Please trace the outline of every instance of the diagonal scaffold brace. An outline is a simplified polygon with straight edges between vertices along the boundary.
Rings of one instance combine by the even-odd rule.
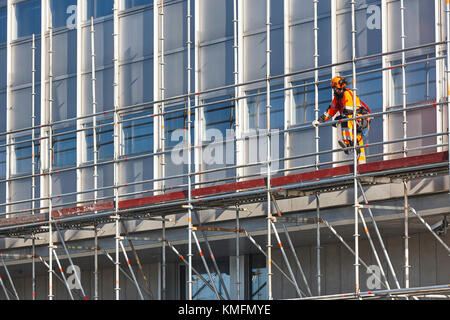
[[[177,249],[168,241],[166,239],[166,243],[172,250],[180,259],[186,266],[189,266],[189,264],[186,260],[183,255],[181,255]],[[199,278],[201,280],[213,291],[214,291],[214,287],[197,271],[193,266],[192,269],[192,270]],[[224,299],[219,293],[220,299],[220,300],[224,300]]]
[[[139,286],[135,275],[133,270],[129,259],[124,246],[123,243],[124,242],[120,239],[119,243],[123,252],[125,259],[130,271],[132,277],[134,282],[135,282],[137,290],[141,300],[144,300],[144,298],[141,291]]]
[[[141,287],[138,283],[134,281],[132,277],[121,267],[119,265],[119,270],[129,281],[135,285],[138,290],[143,290],[146,294],[150,295],[149,292],[147,292],[145,288]],[[99,247],[98,249],[101,250],[104,255],[114,264],[116,264],[115,260],[113,258],[106,250]]]
[[[10,300],[10,298],[7,290],[5,286],[1,276],[0,277],[0,285],[1,285],[7,299],[8,300]]]
[[[207,263],[202,250],[199,243],[198,239],[194,230],[191,230],[191,232],[195,241],[196,245],[202,260],[204,266],[212,285],[214,290],[213,290],[217,297],[217,298],[221,300],[221,296],[217,290],[214,280],[210,271]]]
[[[74,271],[74,275],[78,285],[81,291],[85,301],[86,299],[87,301],[87,297],[83,288],[81,281],[77,272],[75,268],[69,252],[65,242],[64,239],[64,238],[60,230],[56,221],[55,220],[54,224],[57,230],[57,231],[59,238],[60,239],[70,264],[72,267]]]
[[[435,233],[431,227],[423,218],[413,207],[409,206],[408,209],[411,212],[420,220],[431,233],[440,244],[446,249],[450,256],[450,247]]]
[[[230,296],[227,289],[221,273],[220,271],[211,247],[206,234],[204,230],[200,230],[205,241],[208,250],[215,269],[219,278],[219,280],[221,284],[224,289],[225,294],[228,300],[230,300]],[[202,226],[198,212],[195,209],[194,212],[198,221],[200,227]]]
[[[139,271],[141,275],[144,280],[147,289],[150,294],[150,298],[153,299],[153,294],[150,286],[150,282],[143,270],[142,263],[141,265],[140,259],[134,247],[132,240],[129,236],[129,233],[125,223],[124,220],[121,220],[122,226],[124,231],[127,238],[126,238],[128,242],[133,253],[135,259],[138,266]]]
[[[74,299],[71,288],[70,287],[65,276],[64,272],[59,259],[58,257],[55,249],[53,249],[53,253],[56,261],[58,265],[62,278],[66,287],[71,298],[71,300],[75,300]],[[76,273],[75,269],[74,272]]]
[[[380,244],[386,260],[388,263],[389,269],[395,282],[397,289],[401,288],[390,258],[381,235],[370,206],[367,208],[373,225]],[[369,203],[363,188],[360,181],[358,181],[358,184],[365,203],[367,205],[369,205]]]
[[[16,289],[13,281],[10,274],[6,264],[4,260],[3,255],[0,253],[1,260],[9,281],[12,288],[14,292],[14,294],[16,298],[16,300],[20,300]]]
[[[299,259],[292,242],[285,224],[281,223],[283,227],[284,231],[286,237],[291,251],[295,259],[298,268],[304,282],[306,286],[309,296],[313,296],[311,291],[307,280]],[[281,216],[282,212],[274,196],[272,192],[272,195],[271,193],[272,199],[278,213],[278,216]],[[279,217],[276,217],[276,222],[282,222],[280,221],[279,221]]]

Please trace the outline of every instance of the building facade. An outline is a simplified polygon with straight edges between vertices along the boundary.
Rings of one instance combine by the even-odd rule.
[[[365,193],[356,191],[357,200],[386,206],[374,212],[379,229],[367,222],[371,231],[380,233],[378,245],[363,237],[365,228],[360,220],[360,239],[354,238],[355,188],[329,187],[277,200],[270,198],[217,208],[186,205],[183,212],[164,211],[149,218],[128,219],[120,202],[187,191],[191,198],[193,190],[263,178],[270,182],[274,178],[353,164],[353,151],[347,156],[338,145],[339,130],[328,124],[315,129],[310,123],[326,111],[332,99],[331,78],[336,75],[345,76],[351,89],[370,107],[372,117],[369,134],[365,139],[368,163],[441,153],[448,151],[447,68],[447,4],[440,0],[166,0],[0,0],[0,213],[4,219],[69,210],[93,205],[91,226],[56,228],[51,223],[26,235],[15,235],[12,225],[2,228],[6,235],[0,241],[10,279],[0,297],[13,299],[15,290],[21,299],[116,299],[219,299],[286,299],[354,292],[356,281],[361,290],[413,288],[450,283],[445,215],[448,211],[448,173],[393,180],[384,183],[364,185]],[[278,232],[290,231],[292,238],[282,238],[286,252],[278,247],[275,233],[267,231],[267,215],[277,212],[295,219],[320,217],[335,226],[277,221]],[[443,244],[414,216],[405,230],[403,213],[385,208],[403,206],[405,200],[436,229]],[[110,222],[96,223],[97,205],[112,202]],[[354,256],[332,230],[336,230],[365,261],[355,277]],[[223,232],[230,229],[245,229],[265,253],[240,232]],[[196,249],[200,244],[208,254],[207,269]],[[131,259],[131,271],[122,255],[119,241]],[[49,268],[59,271],[58,263],[64,265],[65,275],[48,272]],[[266,260],[269,251],[282,272]],[[193,259],[189,266],[176,253]],[[26,256],[36,252],[44,262]],[[292,241],[296,254],[289,252],[287,244]],[[366,269],[378,272],[376,280]],[[272,234],[273,248],[266,243]],[[205,232],[200,226],[217,228]],[[376,282],[385,274],[387,281]]]

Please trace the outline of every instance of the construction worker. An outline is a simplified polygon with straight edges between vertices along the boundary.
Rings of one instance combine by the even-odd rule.
[[[312,126],[317,127],[321,123],[327,121],[339,112],[339,115],[333,120],[349,119],[353,117],[353,109],[354,105],[353,98],[353,92],[347,88],[347,83],[344,77],[337,76],[332,79],[331,86],[333,90],[334,97],[332,103],[324,114],[319,119],[312,122]],[[339,137],[338,142],[341,147],[344,148],[352,147],[354,139],[353,140],[354,131],[353,127],[354,121],[343,121],[337,124],[341,126],[342,137]],[[366,119],[359,119],[357,127],[357,139],[359,148],[357,150],[358,164],[362,164],[366,162],[365,154],[362,131],[364,130],[368,131],[369,119],[365,118]],[[357,116],[364,115],[370,113],[367,106],[356,96],[355,105],[357,109]],[[349,154],[349,150],[347,149],[343,151],[347,154]]]

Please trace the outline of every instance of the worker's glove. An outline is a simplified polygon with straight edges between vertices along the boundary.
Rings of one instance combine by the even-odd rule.
[[[318,120],[314,120],[313,122],[312,120],[312,125],[317,128],[320,122]]]

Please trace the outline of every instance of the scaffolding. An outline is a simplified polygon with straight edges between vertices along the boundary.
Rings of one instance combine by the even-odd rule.
[[[292,72],[286,68],[282,75],[271,75],[272,43],[272,0],[265,0],[265,78],[243,81],[243,3],[233,0],[233,84],[201,91],[198,68],[199,50],[198,28],[199,1],[186,0],[186,64],[183,73],[187,84],[185,94],[167,97],[165,86],[170,79],[166,74],[165,27],[167,23],[164,0],[159,0],[154,3],[155,49],[155,100],[123,107],[120,96],[121,82],[120,66],[120,11],[124,9],[122,1],[115,0],[113,11],[113,109],[99,111],[96,92],[95,20],[90,20],[92,113],[53,122],[53,62],[54,58],[52,16],[49,0],[42,0],[41,77],[41,100],[41,124],[36,124],[36,38],[32,35],[31,127],[13,130],[9,127],[0,136],[5,137],[7,154],[7,175],[0,183],[6,183],[6,202],[0,205],[5,211],[0,222],[0,237],[32,239],[32,252],[28,255],[16,255],[11,248],[0,254],[10,289],[0,276],[0,284],[7,299],[20,299],[7,266],[5,259],[30,259],[32,263],[32,300],[36,298],[35,260],[39,260],[48,270],[48,300],[54,299],[54,278],[63,283],[71,299],[88,299],[76,270],[73,275],[82,294],[72,289],[66,278],[58,249],[62,247],[70,265],[75,271],[72,255],[74,250],[94,251],[94,300],[99,300],[98,253],[102,252],[114,266],[114,297],[121,300],[121,273],[136,289],[140,299],[155,299],[132,240],[154,242],[161,245],[160,299],[166,299],[166,247],[174,252],[187,269],[187,298],[193,300],[194,274],[212,291],[218,300],[233,299],[225,283],[208,237],[210,231],[235,234],[236,299],[243,299],[240,266],[240,240],[246,238],[266,259],[268,300],[273,300],[273,274],[278,271],[295,289],[297,299],[417,299],[425,295],[450,293],[450,284],[416,287],[410,287],[409,221],[416,217],[450,255],[450,248],[408,200],[408,181],[449,175],[450,107],[450,10],[448,0],[445,5],[445,40],[412,47],[406,47],[405,10],[404,0],[400,0],[401,49],[357,57],[356,1],[350,1],[351,31],[351,59],[324,65],[319,65],[319,0],[313,0],[313,68]],[[286,126],[277,132],[287,141],[292,133],[314,130],[314,151],[297,155],[286,154],[274,158],[272,148],[275,131],[271,124],[276,94],[280,93],[291,100],[295,89],[314,87],[313,119],[319,120],[319,86],[330,81],[318,75],[328,69],[333,77],[343,67],[351,69],[351,90],[354,97],[360,96],[357,78],[370,74],[382,73],[385,86],[385,75],[395,69],[401,69],[401,106],[385,107],[390,104],[383,99],[384,110],[357,117],[357,100],[353,98],[353,118],[329,121],[320,125]],[[327,228],[354,257],[354,292],[323,296],[321,260],[321,228]],[[430,62],[445,62],[445,80],[447,94],[413,105],[407,103],[407,67]],[[320,194],[339,190],[353,190],[354,248],[350,246],[331,223],[321,216]],[[403,212],[404,246],[404,284],[400,283],[372,209]],[[222,103],[233,104],[235,108],[235,135],[224,140],[205,143],[198,136],[199,112]],[[62,169],[54,168],[55,139],[71,133],[85,135],[92,133],[93,161]],[[315,225],[316,287],[314,291],[308,281],[288,230],[289,225],[298,223]],[[401,115],[402,137],[357,145],[357,121],[368,118],[389,121],[389,115]],[[152,119],[155,130],[153,152],[129,156],[124,153],[124,127],[127,122]],[[320,130],[352,121],[354,143],[350,148],[352,159],[340,159],[341,148],[320,149]],[[447,111],[447,131],[442,124],[434,133],[408,136],[408,113],[433,108]],[[234,143],[238,162],[209,170],[191,160],[200,157],[197,151],[221,143]],[[53,177],[63,172],[77,171],[93,168],[93,188],[55,195],[53,191]],[[247,210],[241,206],[255,203],[264,204],[266,224],[266,250],[262,247],[248,231],[242,228],[240,213]],[[378,279],[385,289],[361,292],[360,267],[370,272],[369,264],[361,258],[360,235],[361,224],[381,273]],[[398,207],[369,204],[364,185],[402,183],[404,206]],[[10,167],[15,146],[25,142],[14,139],[14,134],[30,132],[32,167],[29,175],[14,176]],[[264,97],[266,124],[259,133],[247,135],[242,133],[246,124],[243,118],[248,98]],[[171,214],[187,214],[187,260],[167,237],[166,224]],[[122,183],[120,167],[126,162],[153,158],[155,175],[152,179]],[[315,200],[315,218],[295,218],[283,213],[278,201],[312,195]],[[199,213],[202,209],[235,211],[235,228],[221,228],[202,225]],[[133,237],[127,229],[126,221],[152,220],[161,222],[161,238]],[[183,146],[170,149],[166,140],[167,124],[178,113],[183,113]],[[62,231],[74,229],[94,231],[94,246],[89,248],[68,245]],[[100,159],[99,130],[113,125],[113,160]],[[265,159],[246,164],[244,149],[255,138],[265,140]],[[99,231],[104,224],[114,224],[115,257],[98,245]],[[31,198],[23,200],[12,200],[9,189],[12,182],[31,178]],[[185,173],[170,175],[167,163],[170,153],[181,151],[187,162]],[[99,187],[99,166],[113,165],[113,185]],[[48,257],[37,256],[35,246],[40,234],[48,234]],[[367,149],[381,147],[383,152],[366,156],[374,161],[358,165],[359,149],[363,147]],[[382,58],[382,67],[358,73],[358,64]],[[127,240],[145,285],[141,284],[128,256],[124,240]],[[287,272],[273,258],[272,234],[274,235]],[[435,56],[407,60],[420,50],[435,48]],[[211,173],[224,173],[234,169],[235,176],[212,180],[205,178]],[[220,94],[225,91],[233,91],[231,97],[212,102],[204,102],[208,97]],[[208,278],[194,267],[194,247],[197,251]],[[280,225],[295,264],[292,268],[279,233]],[[73,122],[78,123],[75,130],[56,133],[55,127]],[[294,85],[292,79],[313,73],[314,81]],[[437,143],[408,148],[408,142],[436,139]],[[384,58],[401,55],[401,63],[387,66]],[[311,163],[294,167],[285,164],[301,159],[314,159]],[[8,69],[11,61],[11,31],[8,31],[7,48]],[[264,87],[266,91],[248,94],[243,91],[255,85]],[[285,0],[284,29],[289,28],[289,6]],[[195,9],[194,22],[195,37],[191,35],[192,5]],[[151,114],[124,119],[124,115],[134,115],[144,110]],[[143,191],[125,192],[129,186],[141,186]],[[202,248],[205,244],[212,263],[211,269]],[[188,181],[169,188],[168,181]],[[331,4],[332,20],[336,17],[336,4]],[[37,196],[36,179],[40,180],[41,196]],[[250,173],[250,168],[266,168],[260,173]],[[129,271],[120,264],[121,251]],[[76,202],[61,201],[72,196],[78,197]],[[8,107],[11,97],[8,78],[7,95]],[[192,145],[192,122],[197,131]],[[272,165],[284,163],[283,169],[274,169]],[[17,209],[20,205],[29,204],[29,210]],[[11,14],[12,3],[8,0],[8,18]],[[113,121],[108,123],[101,120],[112,115]],[[328,156],[333,160],[320,162],[322,156]],[[375,232],[375,236],[370,235],[368,221]],[[40,148],[41,159],[37,159],[36,148]],[[302,275],[298,280],[294,273],[294,268]],[[194,69],[192,65],[192,44],[194,48]],[[91,121],[92,125],[81,125],[82,121]],[[41,163],[40,172],[36,173],[37,162]],[[402,150],[394,150],[391,146],[400,145]],[[435,0],[435,7],[441,6],[441,1]],[[193,69],[195,78],[194,91],[192,84]],[[143,188],[151,182],[154,188]],[[290,35],[285,32],[285,44]],[[109,191],[112,195],[98,196]],[[177,109],[165,107],[178,105]]]

